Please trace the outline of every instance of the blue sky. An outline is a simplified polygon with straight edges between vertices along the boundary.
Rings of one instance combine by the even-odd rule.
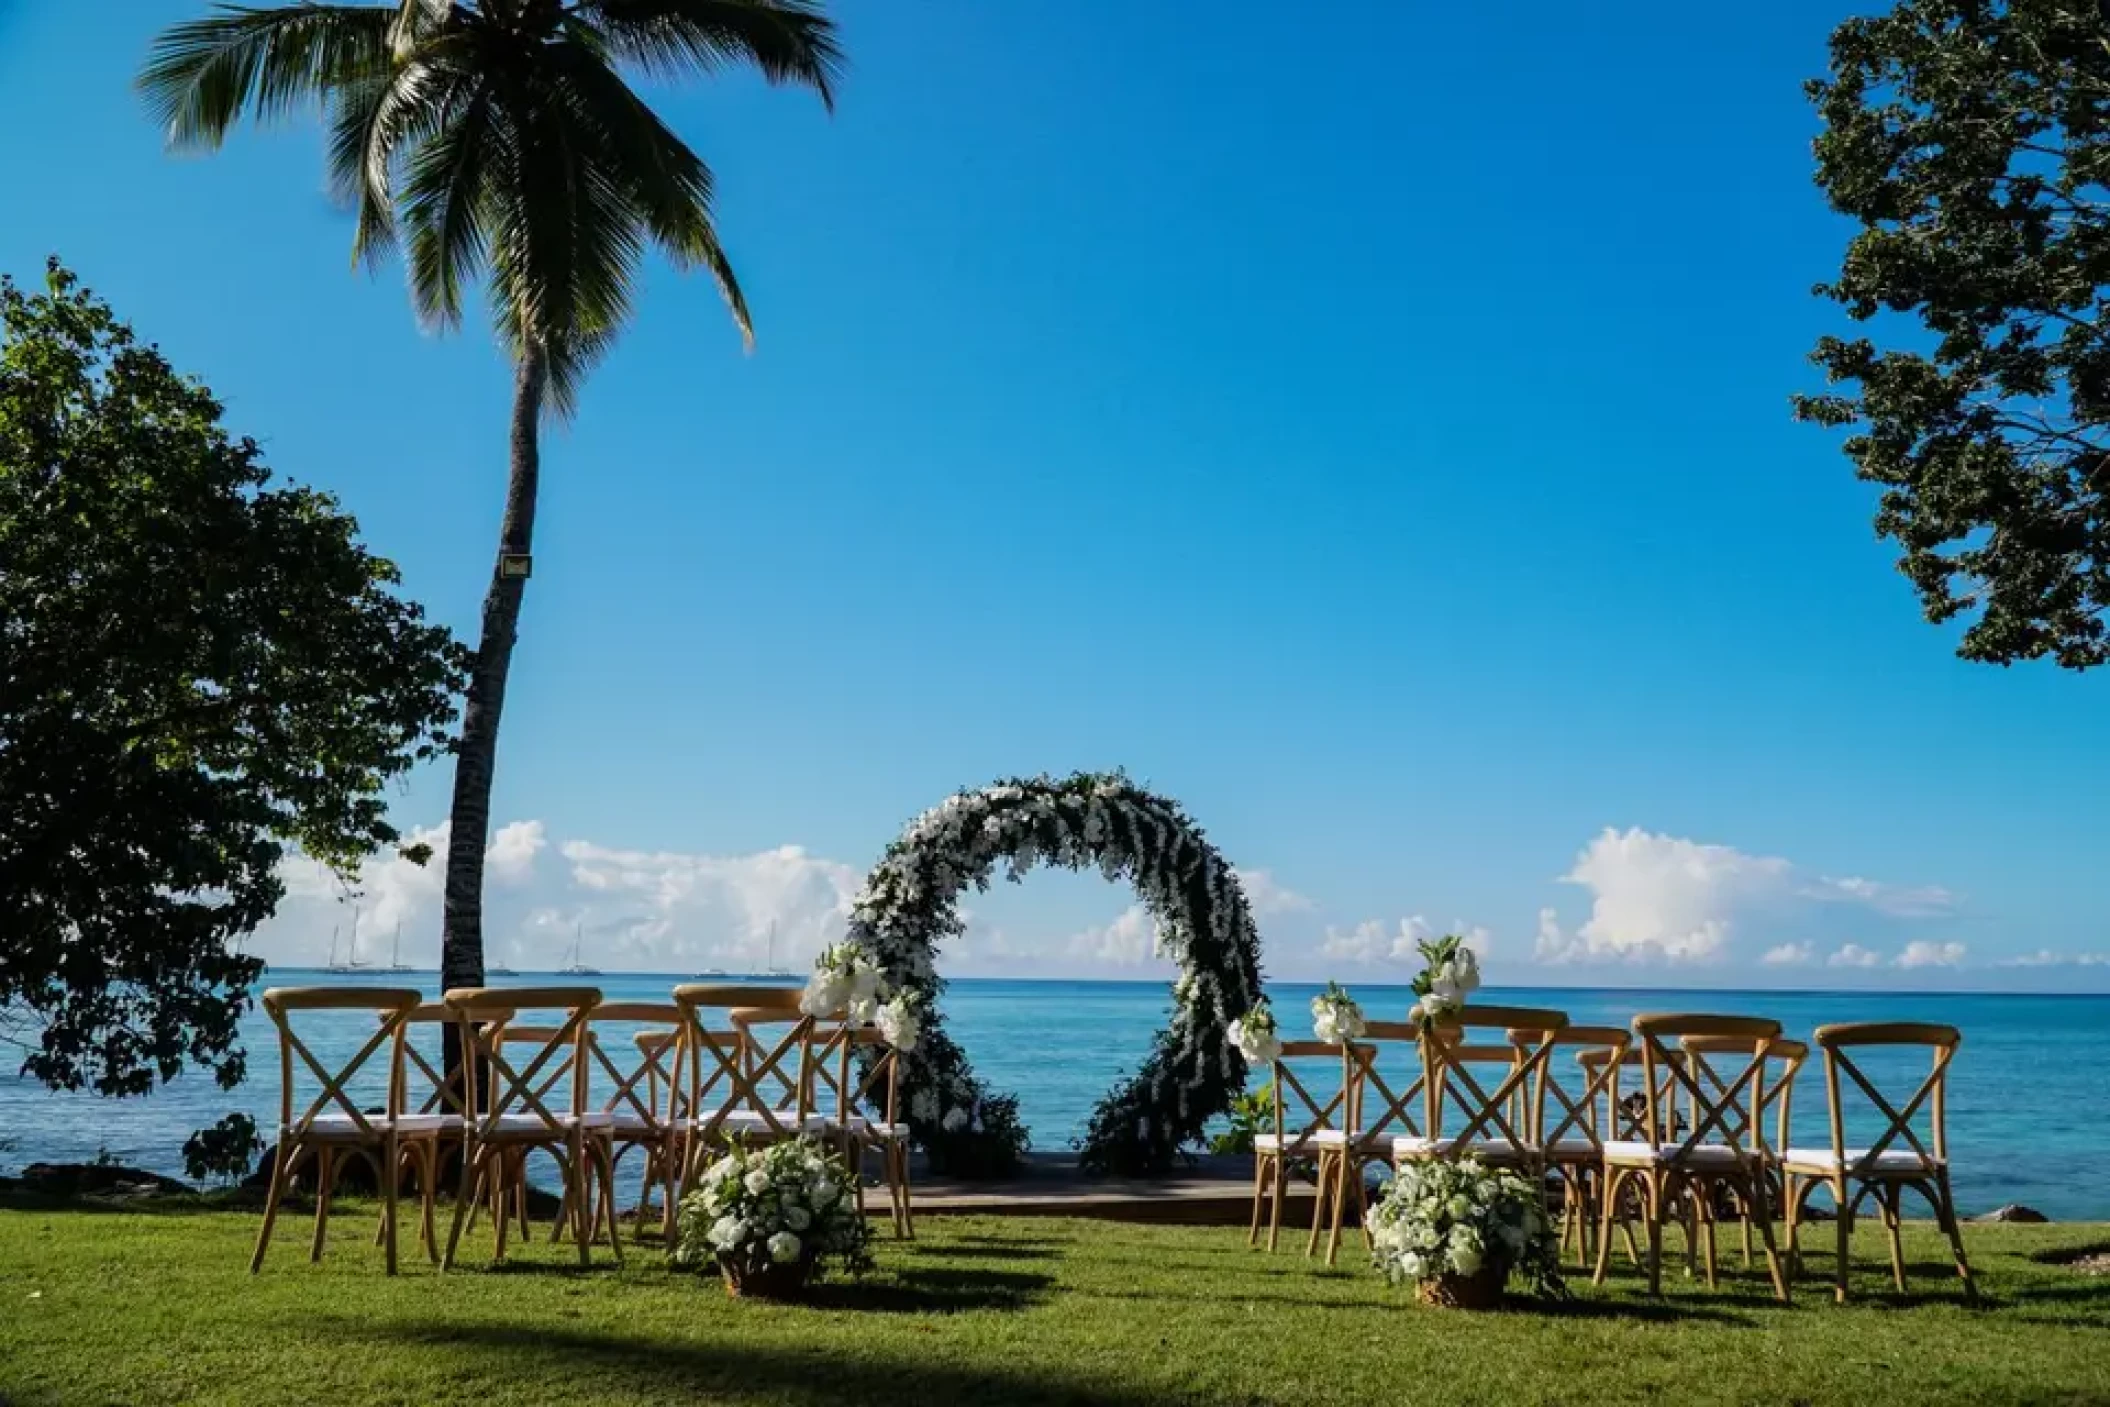
[[[1762,8],[1367,5],[1322,28],[1255,4],[1047,7],[853,0],[838,7],[853,65],[837,111],[742,78],[655,96],[719,174],[719,222],[757,315],[758,351],[745,357],[708,283],[652,269],[636,326],[589,385],[578,421],[548,438],[537,560],[501,747],[492,949],[522,965],[551,958],[583,923],[607,966],[739,965],[775,922],[787,952],[817,943],[892,832],[951,789],[1001,775],[1118,766],[1178,797],[1257,881],[1271,969],[1289,977],[1385,971],[1403,925],[1484,928],[1496,980],[2106,986],[2110,966],[2004,961],[2110,954],[2110,772],[2104,679],[1966,665],[1919,615],[1834,437],[1791,421],[1786,397],[1815,383],[1804,354],[1834,315],[1809,295],[1848,235],[1809,182],[1807,78],[1844,6],[1796,1]],[[509,374],[481,325],[443,341],[418,332],[396,271],[351,272],[348,221],[325,200],[313,127],[242,133],[215,159],[169,158],[127,85],[156,27],[200,12],[199,0],[0,0],[0,121],[10,185],[0,216],[0,268],[27,277],[55,250],[184,368],[207,379],[282,474],[334,490],[439,617],[472,631],[502,495]],[[1127,893],[1063,875],[981,898],[958,971],[1152,972]],[[376,872],[362,917],[422,957],[437,941],[433,876]],[[304,880],[260,947],[281,960],[320,956],[336,912]],[[444,819],[446,775],[428,773],[396,803],[406,828]]]

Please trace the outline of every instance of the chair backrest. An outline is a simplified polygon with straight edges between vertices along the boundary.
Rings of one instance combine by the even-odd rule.
[[[848,1028],[839,1044],[839,1062],[834,1076],[838,1094],[837,1119],[844,1123],[860,1118],[890,1130],[900,1122],[900,1053],[888,1043],[881,1030],[871,1026]]]
[[[1760,1152],[1747,1110],[1748,1092],[1756,1087],[1781,1036],[1780,1022],[1767,1018],[1691,1013],[1654,1013],[1635,1016],[1632,1026],[1641,1043],[1647,1109],[1645,1134],[1649,1143],[1676,1163],[1703,1146],[1725,1147],[1738,1156],[1757,1156]],[[1698,1061],[1685,1043],[1694,1038],[1710,1046],[1709,1054],[1734,1076],[1724,1079],[1717,1071],[1702,1079],[1697,1069]],[[1685,1130],[1676,1130],[1672,1118],[1679,1097],[1686,1099],[1691,1121]],[[1666,1094],[1673,1107],[1665,1108]]]
[[[760,1131],[779,1136],[797,1132],[811,1110],[808,1099],[813,1019],[798,1010],[803,989],[732,984],[682,984],[672,994],[688,1049],[689,1109],[705,1135],[715,1134],[731,1120],[754,1121]],[[794,1105],[788,1113],[782,1108],[781,1098],[790,1097]],[[715,1100],[705,1100],[706,1090],[720,1090]],[[730,1042],[722,1036],[726,1027],[736,1034]]]
[[[1519,1148],[1537,1147],[1541,1113],[1530,1093],[1543,1089],[1542,1076],[1559,1033],[1569,1025],[1564,1012],[1521,1007],[1465,1005],[1423,1025],[1421,1045],[1423,1057],[1428,1134],[1431,1139],[1451,1138],[1460,1149],[1479,1139],[1504,1139]],[[1500,1031],[1501,1043],[1476,1046],[1466,1038],[1473,1031]],[[1471,1072],[1474,1065],[1493,1065],[1501,1072],[1483,1082]],[[1447,1112],[1455,1110],[1460,1121],[1449,1130]]]
[[[1566,1142],[1584,1142],[1601,1152],[1606,1129],[1616,1128],[1618,1116],[1615,1082],[1630,1042],[1629,1033],[1619,1027],[1570,1026],[1553,1033],[1512,1031],[1512,1040],[1525,1044],[1550,1038],[1552,1053],[1541,1067],[1533,1097],[1539,1116],[1542,1145],[1551,1150]],[[1571,1087],[1557,1053],[1570,1050],[1575,1051],[1574,1073],[1579,1077]],[[1545,1126],[1550,1098],[1554,1125]]]
[[[406,1016],[421,1002],[415,989],[350,987],[271,988],[262,995],[262,1005],[278,1031],[281,1062],[280,1141],[305,1135],[318,1118],[339,1111],[364,1135],[382,1136],[349,1093],[349,1086],[374,1055],[385,1045],[391,1047],[386,1081],[388,1114],[393,1117],[402,1111],[398,1098]],[[378,1026],[350,1058],[334,1069],[324,1065],[294,1027],[306,1014],[322,1012],[370,1012],[379,1015]],[[317,1081],[317,1092],[295,1119],[296,1057]]]
[[[564,1133],[565,1118],[585,1115],[587,1031],[592,1012],[602,1003],[599,989],[590,987],[481,987],[449,989],[442,1001],[455,1015],[462,1033],[472,1125],[488,1134],[508,1116],[531,1116],[555,1136]],[[571,1075],[569,1095],[554,1108],[547,1097],[566,1072]],[[553,1027],[518,1021],[522,1014],[562,1015]],[[529,1052],[524,1060],[516,1058],[521,1046]],[[508,1057],[507,1046],[515,1047],[516,1057]]]
[[[1750,1041],[1735,1037],[1695,1036],[1683,1038],[1679,1046],[1689,1056],[1696,1083],[1721,1097],[1728,1109],[1723,1123],[1743,1146],[1747,1143],[1762,1153],[1786,1149],[1792,1126],[1792,1098],[1795,1081],[1808,1054],[1807,1044],[1784,1038],[1771,1042],[1752,1081],[1739,1092],[1732,1092],[1715,1063],[1724,1056],[1731,1064],[1750,1053]],[[1688,1103],[1688,1120],[1696,1123],[1700,1113]],[[1769,1121],[1774,1132],[1767,1136]]]
[[[659,1111],[662,1122],[673,1125],[688,1119],[688,1088],[685,1076],[688,1049],[678,1025],[669,1029],[652,1029],[635,1032],[633,1041],[645,1070],[648,1101]]]
[[[404,1061],[398,1064],[394,1073],[394,1106],[404,1111],[428,1115],[437,1110],[447,1115],[462,1116],[465,1112],[465,1089],[459,1061],[443,1073],[414,1040],[419,1027],[433,1026],[442,1032],[440,1059],[444,1060],[444,1030],[456,1022],[456,1015],[441,1002],[422,1002],[405,1015]],[[409,1078],[414,1070],[418,1076],[418,1103],[413,1107]],[[390,1019],[384,1012],[382,1021]]]
[[[680,1009],[671,1003],[603,1002],[589,1013],[585,1050],[589,1061],[581,1076],[587,1086],[586,1107],[594,1107],[597,1086],[605,1078],[609,1085],[598,1106],[602,1112],[635,1116],[655,1133],[667,1123],[668,1111],[658,1097],[658,1082],[678,1069],[687,1052],[676,1040],[671,1047],[651,1045],[633,1038],[626,1041],[609,1028],[616,1026],[655,1025],[664,1028],[671,1040],[682,1018]],[[673,1065],[665,1063],[671,1053]]]
[[[1419,1027],[1413,1022],[1370,1021],[1349,1048],[1350,1078],[1345,1078],[1353,1094],[1348,1123],[1349,1134],[1368,1143],[1381,1145],[1387,1137],[1420,1135],[1417,1105],[1426,1084],[1419,1050]],[[1384,1055],[1393,1049],[1403,1053],[1407,1074],[1396,1077],[1398,1088],[1384,1074]]]
[[[1847,1171],[1851,1175],[1873,1167],[1880,1156],[1901,1142],[1922,1159],[1947,1162],[1946,1125],[1946,1083],[1948,1071],[1962,1039],[1960,1030],[1952,1026],[1929,1023],[1882,1022],[1833,1024],[1817,1028],[1814,1039],[1823,1053],[1834,1155],[1846,1166],[1846,1118],[1840,1074],[1849,1076],[1884,1126]],[[1897,1104],[1855,1056],[1868,1048],[1925,1048],[1931,1055],[1931,1066],[1910,1097]],[[1928,1126],[1924,1142],[1914,1123],[1924,1109]]]
[[[1576,1062],[1589,1078],[1608,1077],[1604,1088],[1607,1119],[1600,1127],[1606,1139],[1648,1142],[1649,1109],[1660,1107],[1671,1122],[1665,1131],[1673,1136],[1689,1122],[1675,1101],[1675,1090],[1667,1086],[1672,1077],[1668,1065],[1689,1059],[1682,1050],[1672,1050],[1664,1067],[1658,1071],[1656,1101],[1652,1105],[1647,1091],[1639,1087],[1646,1083],[1645,1061],[1641,1050],[1631,1044],[1631,1033],[1621,1032],[1630,1043],[1615,1054],[1604,1048],[1587,1048],[1576,1053]],[[1625,1093],[1627,1075],[1632,1074],[1635,1089]]]
[[[1288,1148],[1303,1144],[1321,1130],[1346,1131],[1353,1106],[1355,1082],[1347,1051],[1341,1044],[1313,1040],[1284,1042],[1271,1065],[1271,1121],[1278,1148]],[[1290,1062],[1307,1062],[1325,1060],[1342,1079],[1341,1087],[1322,1103]]]

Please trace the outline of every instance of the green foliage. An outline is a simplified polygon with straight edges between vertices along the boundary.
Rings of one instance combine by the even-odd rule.
[[[238,1180],[249,1172],[256,1156],[264,1147],[253,1118],[246,1113],[236,1112],[224,1117],[214,1125],[192,1132],[182,1149],[187,1176],[194,1181],[227,1184]]]
[[[1967,1226],[1965,1234],[1991,1308],[1972,1308],[1934,1273],[1946,1252],[1931,1222],[1905,1222],[1911,1294],[1891,1294],[1881,1218],[1860,1220],[1854,1299],[1830,1303],[1830,1225],[1812,1228],[1793,1304],[1773,1304],[1762,1272],[1725,1255],[1721,1288],[1672,1272],[1654,1300],[1621,1249],[1604,1290],[1579,1277],[1573,1304],[1529,1304],[1487,1316],[1421,1311],[1346,1254],[1333,1272],[1299,1254],[1247,1252],[1244,1226],[1163,1226],[1098,1220],[949,1216],[920,1217],[913,1243],[878,1237],[876,1274],[819,1289],[810,1308],[741,1303],[668,1271],[664,1252],[641,1240],[582,1274],[572,1247],[540,1235],[509,1248],[510,1271],[440,1273],[412,1254],[397,1279],[383,1275],[370,1203],[339,1204],[320,1266],[273,1258],[255,1278],[246,1269],[259,1224],[254,1207],[218,1212],[197,1195],[127,1211],[63,1208],[0,1195],[0,1389],[26,1407],[183,1403],[187,1407],[414,1401],[420,1407],[663,1407],[682,1402],[741,1407],[1214,1407],[1378,1407],[1382,1404],[1749,1405],[2099,1404],[2110,1399],[2110,1277],[2086,1277],[2047,1258],[2103,1242],[2102,1226]],[[282,1216],[279,1236],[302,1243],[308,1228]],[[414,1245],[417,1213],[404,1207],[399,1238]],[[1677,1228],[1669,1232],[1672,1264],[1683,1255]]]
[[[1834,209],[1860,222],[1837,279],[1817,289],[1876,335],[1821,338],[1812,356],[1841,391],[1795,398],[1800,419],[1854,430],[1844,446],[1862,478],[1883,488],[1874,526],[1903,549],[1899,564],[1934,623],[1963,619],[1962,657],[2003,664],[2043,658],[2080,670],[2110,661],[2110,325],[2104,295],[2110,260],[2110,25],[2103,7],[2066,0],[1903,0],[1884,16],[1847,20],[1832,33],[1829,76],[1808,85],[1824,126],[1816,142],[1817,180]]]
[[[1214,1154],[1229,1155],[1253,1153],[1258,1134],[1272,1128],[1274,1086],[1271,1080],[1254,1091],[1238,1093],[1232,1097],[1228,1114],[1230,1128],[1214,1135],[1209,1142],[1209,1151]]]
[[[1489,1267],[1522,1278],[1534,1295],[1562,1299],[1567,1293],[1559,1258],[1559,1240],[1546,1217],[1540,1193],[1517,1173],[1492,1169],[1472,1157],[1454,1161],[1440,1159],[1403,1163],[1371,1215],[1372,1263],[1391,1283],[1404,1284],[1448,1275],[1470,1277]]]
[[[272,912],[283,891],[276,870],[288,843],[341,870],[399,837],[385,819],[384,784],[441,748],[466,659],[447,634],[396,593],[397,569],[358,545],[354,522],[325,494],[272,485],[254,442],[229,438],[210,390],[179,375],[54,261],[41,294],[0,279],[0,799],[0,1008],[14,1014],[5,1035],[26,1050],[25,1073],[54,1087],[138,1095],[195,1061],[231,1087],[245,1072],[235,1026],[262,965],[233,945]]]
[[[712,72],[730,62],[750,63],[770,82],[806,84],[830,102],[842,54],[816,0],[684,3],[680,0],[595,0],[526,4],[471,0],[467,3],[303,4],[260,9],[226,7],[160,34],[138,84],[175,148],[215,148],[245,112],[267,121],[306,104],[323,109],[330,190],[356,213],[354,259],[374,263],[402,243],[420,318],[439,328],[459,323],[467,285],[489,275],[489,305],[502,340],[520,361],[532,350],[547,374],[558,410],[570,410],[584,374],[610,348],[626,319],[644,250],[654,246],[679,269],[703,268],[715,278],[742,333],[751,332],[746,304],[712,223],[712,172],[629,86],[624,71],[659,79]]]

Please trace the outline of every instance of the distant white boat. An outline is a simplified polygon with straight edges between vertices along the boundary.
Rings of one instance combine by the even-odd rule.
[[[391,962],[383,971],[393,974],[402,974],[411,973],[418,970],[411,966],[403,964],[400,960],[401,923],[399,921],[395,931]]]
[[[486,977],[513,977],[519,975],[515,970],[505,966],[500,965],[496,966],[486,966],[484,970]]]
[[[331,939],[330,958],[327,971],[336,974],[349,974],[367,971],[370,965],[357,957],[357,910],[355,909],[349,945],[349,953],[346,961],[338,962],[336,954],[336,941],[338,929],[333,925]]]
[[[768,952],[765,969],[760,973],[750,973],[749,976],[759,976],[771,978],[787,978],[796,975],[789,970],[776,966],[775,951],[777,932],[777,923],[773,920],[770,926],[768,937]]]
[[[583,923],[575,927],[575,940],[570,962],[558,970],[560,975],[569,976],[598,976],[602,975],[598,969],[584,965],[581,960],[583,940]]]

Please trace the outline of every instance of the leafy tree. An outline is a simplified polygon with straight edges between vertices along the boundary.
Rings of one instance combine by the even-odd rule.
[[[358,545],[354,523],[327,495],[272,484],[254,441],[229,438],[210,390],[184,378],[54,262],[39,294],[0,279],[0,1011],[10,1022],[0,1034],[26,1050],[25,1073],[55,1087],[137,1095],[196,1061],[232,1087],[245,1073],[235,1025],[262,965],[234,944],[272,912],[284,889],[276,873],[287,843],[348,873],[361,857],[398,839],[383,806],[384,783],[442,748],[467,654],[396,592],[397,569]]]
[[[516,362],[508,492],[456,762],[444,896],[443,983],[482,981],[481,888],[498,730],[532,545],[540,465],[537,427],[545,413],[570,414],[587,371],[609,349],[627,318],[643,252],[655,246],[679,268],[704,267],[715,279],[743,336],[752,336],[747,307],[713,225],[711,171],[629,86],[625,73],[677,79],[750,63],[770,82],[809,85],[827,102],[840,57],[831,23],[814,0],[397,0],[384,5],[300,4],[259,10],[229,7],[161,34],[139,82],[173,147],[216,148],[244,111],[266,120],[312,102],[326,121],[330,185],[355,212],[354,260],[373,263],[404,242],[414,308],[427,325],[457,326],[465,287],[482,277],[499,337]]]
[[[2001,664],[2047,657],[2076,670],[2110,661],[2110,304],[2110,20],[2094,0],[1903,0],[1884,16],[1846,20],[1831,35],[1829,76],[1808,85],[1824,124],[1815,145],[1818,183],[1834,208],[1860,222],[1836,281],[1818,288],[1875,335],[1822,338],[1812,357],[1845,392],[1796,398],[1799,417],[1855,430],[1844,445],[1862,478],[1883,486],[1875,527],[1902,547],[1901,566],[1934,623],[1965,619],[1960,655]]]

